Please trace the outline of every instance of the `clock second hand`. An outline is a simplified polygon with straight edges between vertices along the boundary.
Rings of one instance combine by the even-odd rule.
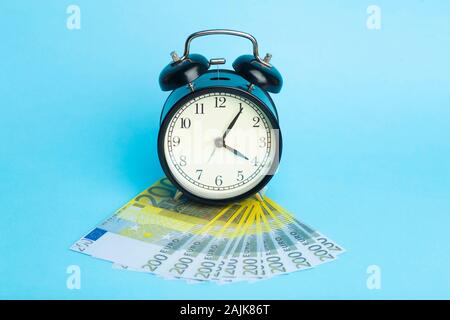
[[[224,146],[223,141],[220,137],[215,139],[214,140],[214,148],[210,156],[207,161],[208,164],[215,153],[216,149],[220,148]]]
[[[215,152],[217,148],[215,145],[214,148],[212,152],[207,161],[207,163],[209,163]]]

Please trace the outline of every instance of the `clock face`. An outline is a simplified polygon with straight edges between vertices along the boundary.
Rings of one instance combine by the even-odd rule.
[[[180,191],[189,193],[200,198],[210,200],[221,200],[235,198],[255,191],[270,179],[278,165],[279,155],[278,127],[274,128],[274,123],[271,119],[255,101],[243,93],[226,90],[226,92],[207,92],[193,95],[191,100],[186,101],[169,114],[162,128],[164,157],[171,176],[185,190]]]

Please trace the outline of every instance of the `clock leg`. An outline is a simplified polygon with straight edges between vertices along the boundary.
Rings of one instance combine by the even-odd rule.
[[[255,195],[258,201],[263,202],[264,200],[264,195],[267,189],[267,186],[266,186],[262,189]]]
[[[264,202],[263,197],[263,195],[259,192],[257,193],[255,194],[257,195],[255,195],[258,201],[260,202]]]
[[[266,186],[265,186],[259,191],[263,196],[265,194],[268,188],[267,184]]]
[[[175,200],[177,200],[184,194],[178,190],[177,190],[173,198]]]

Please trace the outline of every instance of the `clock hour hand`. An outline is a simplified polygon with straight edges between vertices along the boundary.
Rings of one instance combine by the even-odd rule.
[[[222,137],[224,145],[225,145],[225,139],[229,132],[233,127],[239,117],[242,112],[243,108],[241,105],[238,113],[233,119],[226,130]]]
[[[233,148],[228,146],[229,145],[224,144],[223,147],[232,152],[237,156],[243,158],[247,160],[250,160],[247,157],[237,150]]]

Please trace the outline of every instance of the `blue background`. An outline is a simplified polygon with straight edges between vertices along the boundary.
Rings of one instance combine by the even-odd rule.
[[[366,9],[373,1],[160,1],[74,1],[0,1],[0,198],[1,202],[0,257],[0,298],[224,298],[374,298],[450,298],[450,1],[375,1],[382,9],[382,30],[368,30]],[[150,275],[114,270],[107,263],[67,250],[73,242],[162,175],[156,152],[159,113],[167,94],[160,91],[157,81],[160,70],[170,61],[169,52],[175,49],[181,53],[185,38],[192,32],[210,28],[229,28],[251,32],[258,40],[263,54],[269,51],[286,82],[282,92],[274,97],[279,110],[285,145],[281,168],[269,187],[268,194],[303,220],[330,236],[349,251],[337,261],[314,269],[251,284],[244,283],[221,286],[213,284],[190,285],[180,281],[166,281]],[[229,62],[241,54],[250,52],[250,42],[226,37],[196,39],[191,49],[209,57],[226,56]],[[74,3],[81,7],[81,30],[66,29],[67,5]],[[79,264],[81,271],[81,290],[67,290],[66,267]],[[367,267],[373,263],[381,268],[381,290],[367,290]]]

